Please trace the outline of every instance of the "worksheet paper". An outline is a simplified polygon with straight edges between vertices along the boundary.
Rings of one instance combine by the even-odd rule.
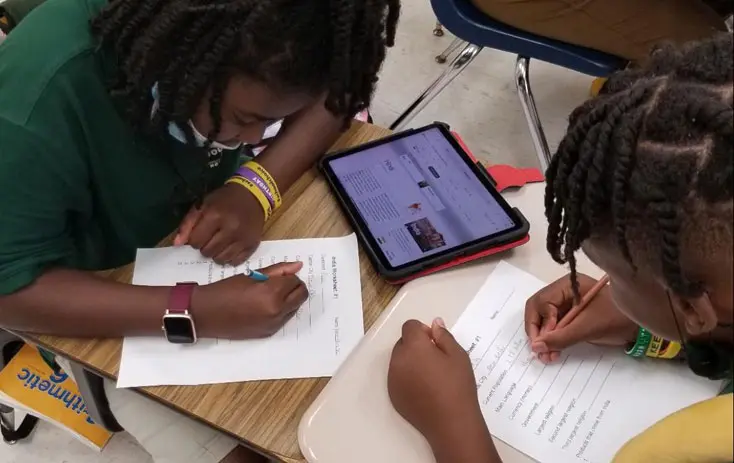
[[[357,238],[353,234],[342,238],[323,238],[263,242],[253,256],[241,266],[221,266],[202,256],[199,251],[187,246],[138,250],[132,283],[139,285],[173,285],[178,282],[196,282],[203,286],[242,272],[247,268],[257,269],[285,261],[302,261],[304,266],[298,275],[307,285],[310,296],[293,318],[271,337],[265,339],[238,341],[222,339],[200,339],[195,345],[178,345],[169,343],[162,337],[125,337],[117,387],[132,387],[162,385],[191,385],[273,379],[331,376],[364,334]]]
[[[722,384],[697,377],[684,366],[663,360],[631,359],[619,349],[602,348],[584,344],[563,351],[559,361],[545,366],[532,355],[524,328],[524,308],[526,300],[545,285],[542,281],[508,263],[500,262],[451,331],[462,346],[469,352],[477,382],[477,391],[483,414],[492,434],[518,450],[543,463],[610,462],[616,452],[627,441],[660,419],[684,407],[716,395]]]

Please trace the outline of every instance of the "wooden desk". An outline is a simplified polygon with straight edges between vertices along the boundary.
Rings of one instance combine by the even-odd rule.
[[[316,379],[280,380],[196,386],[192,387],[176,386],[142,388],[141,392],[167,405],[229,434],[284,461],[302,461],[297,439],[297,429],[302,415],[329,380]],[[312,170],[305,174],[285,195],[284,205],[267,225],[264,240],[295,238],[344,236],[351,230],[326,184],[316,171]],[[62,356],[78,362],[91,370],[109,378],[116,378],[119,368],[122,339],[75,339],[46,336],[26,336],[32,341]],[[396,293],[397,288],[387,284],[377,276],[365,255],[360,252],[361,274],[365,329],[369,328]],[[336,143],[332,149],[342,149],[389,135],[389,130],[371,125],[355,123]],[[133,267],[129,266],[108,272],[108,277],[130,283]]]

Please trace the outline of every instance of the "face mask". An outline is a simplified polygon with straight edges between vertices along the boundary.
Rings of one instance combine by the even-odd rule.
[[[184,131],[174,122],[169,122],[168,127],[168,133],[175,139],[182,143],[186,144],[187,142]],[[198,131],[190,119],[187,123],[191,129],[195,140],[196,146],[201,147],[206,146],[208,139]],[[235,150],[241,148],[243,144],[241,142],[234,145],[226,145],[216,141],[212,141],[209,145],[210,148],[225,150]],[[151,90],[151,94],[153,99],[153,103],[151,113],[151,119],[159,107],[158,83],[156,83]]]

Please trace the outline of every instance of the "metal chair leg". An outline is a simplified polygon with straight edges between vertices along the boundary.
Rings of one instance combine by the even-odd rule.
[[[515,75],[517,92],[527,121],[532,139],[540,165],[542,172],[546,171],[551,159],[551,155],[539,117],[530,86],[529,79],[529,64],[530,58],[518,55],[515,68]]]
[[[441,63],[439,64],[444,64],[447,60],[458,48],[467,44],[467,42],[457,37],[451,43],[443,52],[435,57],[436,62]]]
[[[115,419],[110,409],[104,390],[104,380],[99,376],[86,369],[81,364],[69,360],[70,372],[77,384],[81,396],[87,409],[87,413],[94,422],[111,432],[120,432],[124,430]]]
[[[482,47],[472,44],[467,44],[441,75],[391,124],[390,130],[399,130],[403,128],[433,99],[455,78],[469,65],[482,49]]]
[[[0,404],[0,426],[8,431],[15,431],[15,410],[11,407],[4,404]],[[12,445],[16,443],[14,439],[13,441],[5,441],[6,444]]]

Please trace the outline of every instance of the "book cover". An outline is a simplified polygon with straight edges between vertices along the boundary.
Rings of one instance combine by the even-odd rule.
[[[110,438],[112,433],[94,423],[88,415],[86,406],[74,381],[64,372],[55,373],[42,358],[36,348],[26,344],[0,373],[0,400],[13,407],[23,409],[34,415],[67,429],[88,445],[101,450]]]

